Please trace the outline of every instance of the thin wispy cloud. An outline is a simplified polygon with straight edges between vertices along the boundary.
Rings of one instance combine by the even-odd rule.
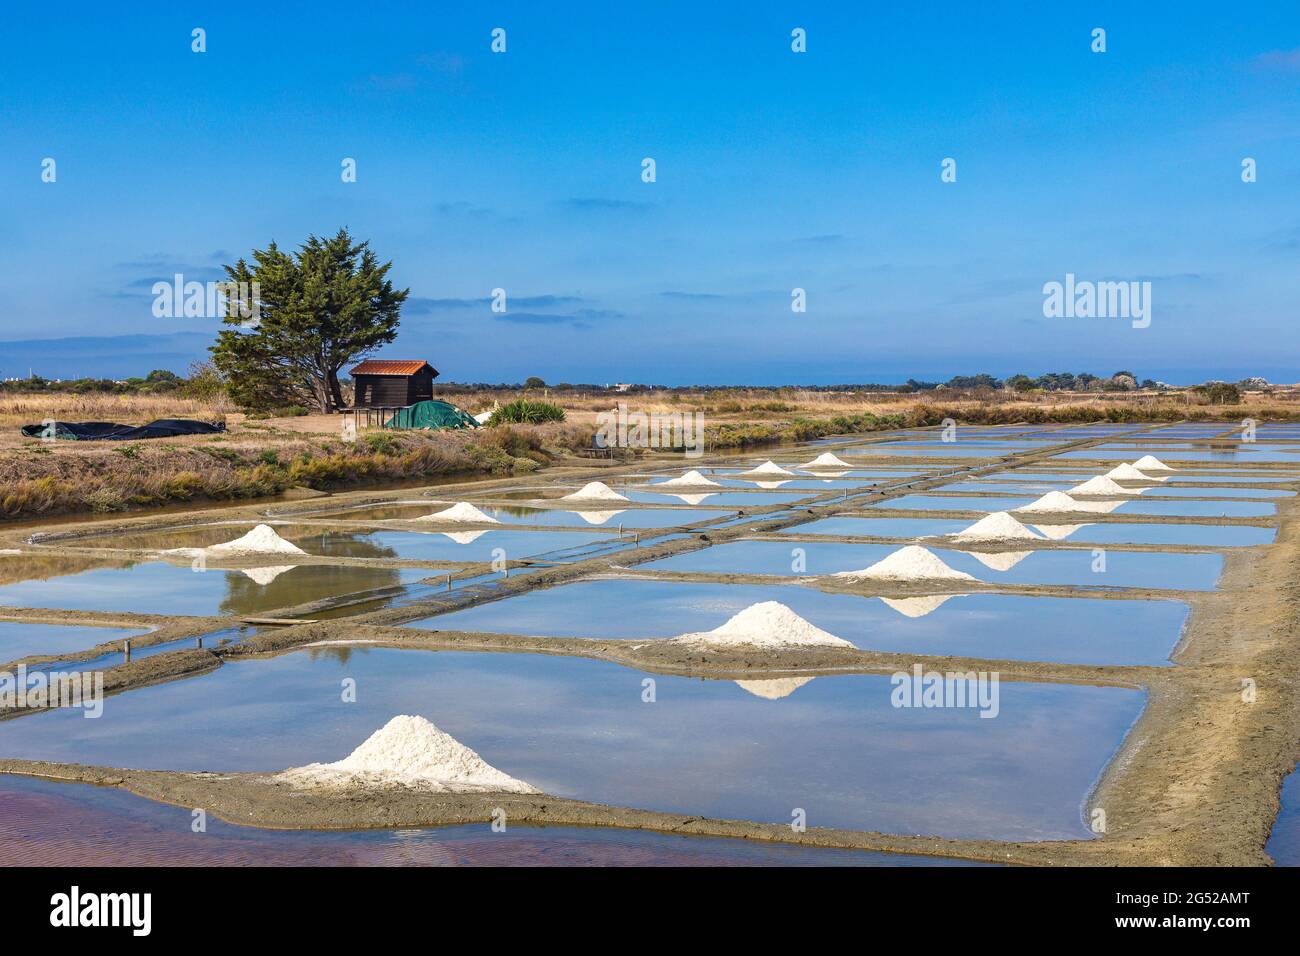
[[[1289,50],[1275,50],[1266,52],[1259,55],[1253,60],[1253,65],[1258,69],[1279,72],[1300,72],[1300,48]]]
[[[562,201],[561,205],[571,211],[587,213],[612,212],[645,212],[654,208],[654,203],[647,202],[597,197],[572,197]]]
[[[568,324],[578,328],[590,328],[594,322],[624,318],[624,313],[612,310],[582,309],[573,312],[565,313],[513,312],[494,313],[492,318],[501,321],[519,324],[538,325],[559,325]]]
[[[445,311],[480,309],[489,308],[493,301],[492,297],[486,296],[478,298],[446,298],[410,297],[403,306],[403,312],[417,315]],[[584,301],[580,296],[544,294],[529,296],[507,296],[506,303],[508,307],[522,307],[526,309],[540,309],[565,307],[578,304]]]

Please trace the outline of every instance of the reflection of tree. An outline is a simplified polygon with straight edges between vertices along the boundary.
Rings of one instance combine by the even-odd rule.
[[[67,575],[73,575],[92,570],[111,568],[128,568],[136,562],[119,560],[107,560],[74,555],[42,554],[38,552],[25,552],[20,560],[15,557],[0,559],[0,586],[30,580],[46,580]],[[0,604],[8,603],[0,598]]]
[[[289,607],[356,592],[401,584],[398,569],[328,565],[300,565],[279,575],[270,583],[261,585],[239,571],[225,571],[227,594],[220,606],[220,612],[230,614],[255,614],[278,608]],[[367,533],[331,532],[292,537],[295,544],[312,554],[348,558],[395,558],[397,553],[393,549],[377,545]]]
[[[490,515],[494,512],[501,513],[517,517],[530,517],[546,511],[548,509],[541,509],[523,506],[503,505],[485,509]]]
[[[312,647],[306,648],[310,660],[315,661],[334,659],[341,665],[345,665],[350,662],[354,652],[368,653],[369,648],[346,645],[332,645],[334,646]]]

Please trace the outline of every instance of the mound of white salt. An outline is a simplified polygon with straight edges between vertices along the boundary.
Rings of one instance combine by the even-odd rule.
[[[306,554],[304,550],[279,536],[269,525],[260,524],[244,535],[231,541],[210,546],[205,550],[222,554],[261,554],[265,553],[288,554]]]
[[[602,482],[596,481],[587,484],[577,491],[562,497],[565,500],[595,500],[628,501],[628,498],[610,488]]]
[[[769,460],[762,464],[740,474],[753,475],[780,475],[791,476],[794,472],[789,471]]]
[[[1052,491],[1031,503],[1012,510],[1022,513],[1047,512],[1093,512],[1102,513],[1112,511],[1124,502],[1120,501],[1097,501],[1085,502],[1076,500],[1064,492]]]
[[[1142,472],[1153,471],[1171,471],[1176,470],[1150,455],[1146,455],[1132,463],[1135,468]]]
[[[779,602],[768,601],[752,605],[733,616],[721,626],[711,631],[684,634],[672,639],[677,642],[715,646],[749,645],[768,648],[803,646],[854,646],[849,642],[816,627]]]
[[[981,519],[969,527],[953,535],[954,540],[970,541],[1037,540],[1040,536],[1006,512],[994,512]]]
[[[961,595],[948,594],[902,598],[880,598],[881,601],[892,609],[909,618],[919,618],[927,615],[937,609],[948,600]]]
[[[1125,488],[1109,477],[1102,475],[1092,478],[1076,486],[1069,489],[1068,493],[1072,495],[1098,496],[1135,495],[1140,494],[1141,490]]]
[[[718,487],[719,483],[708,478],[697,470],[691,470],[681,476],[658,483],[658,487],[672,486],[677,487]]]
[[[832,576],[853,579],[871,579],[901,581],[941,580],[959,580],[970,581],[977,580],[971,575],[951,568],[926,548],[916,545],[910,545],[897,550],[878,562],[864,569],[837,573]]]
[[[812,681],[813,677],[788,677],[781,678],[758,680],[740,680],[734,681],[737,685],[749,693],[765,699],[774,700],[785,698],[799,688]]]
[[[476,523],[500,523],[498,519],[492,517],[468,502],[460,502],[445,510],[418,517],[413,520],[426,521]]]
[[[1152,480],[1151,476],[1145,474],[1131,464],[1127,463],[1123,463],[1104,474],[1107,477],[1115,480],[1138,481],[1148,481]]]
[[[535,788],[490,766],[475,752],[440,730],[422,716],[395,716],[343,760],[328,764],[315,763],[282,772],[275,777],[298,788],[318,787],[352,789],[403,787],[434,792],[497,792],[538,793]]]
[[[834,468],[847,468],[851,467],[848,463],[831,453],[827,452],[820,455],[813,460],[799,467],[803,469],[808,469],[812,470]]]

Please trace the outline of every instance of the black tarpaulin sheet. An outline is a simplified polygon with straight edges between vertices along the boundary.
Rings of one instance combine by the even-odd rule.
[[[52,422],[23,426],[21,432],[26,437],[68,440],[131,440],[199,434],[212,434],[226,431],[224,423],[213,423],[181,419],[159,419],[144,425],[135,426],[108,422]]]

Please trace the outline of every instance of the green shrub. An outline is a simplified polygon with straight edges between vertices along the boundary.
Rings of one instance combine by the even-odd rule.
[[[547,422],[565,421],[565,412],[561,407],[549,402],[529,399],[521,397],[501,406],[492,415],[486,423],[490,426],[512,423],[521,424],[541,424]]]

